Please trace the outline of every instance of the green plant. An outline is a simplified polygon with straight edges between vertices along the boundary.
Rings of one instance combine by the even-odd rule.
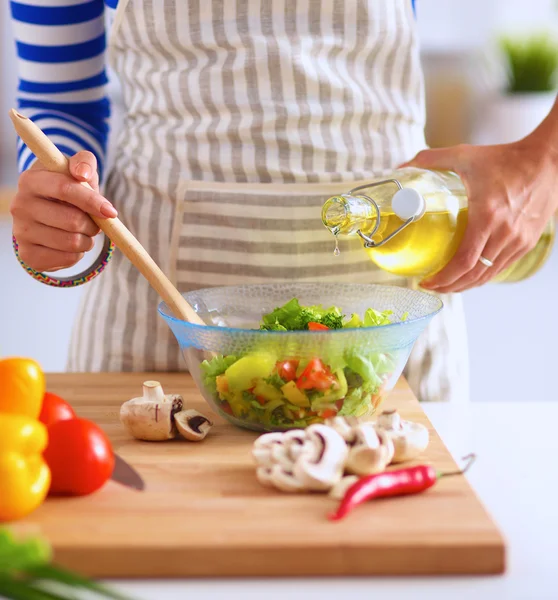
[[[548,92],[556,90],[558,69],[558,43],[551,34],[541,33],[526,36],[522,38],[517,37],[505,36],[500,39],[500,46],[508,66],[508,84],[507,89],[508,93],[543,92]]]
[[[47,541],[37,536],[19,540],[8,529],[0,529],[0,598],[5,598],[11,600],[79,600],[80,591],[88,593],[87,598],[96,599],[130,600],[130,599],[96,582],[51,564],[52,551]]]

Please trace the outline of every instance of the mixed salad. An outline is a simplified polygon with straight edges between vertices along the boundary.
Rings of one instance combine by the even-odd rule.
[[[354,348],[331,357],[326,349],[310,359],[293,356],[275,356],[271,351],[255,352],[240,356],[218,356],[201,364],[201,371],[205,386],[223,411],[243,421],[270,429],[301,428],[334,416],[361,416],[373,410],[379,402],[386,382],[396,366],[394,358],[388,354],[379,352],[361,354]],[[270,331],[324,331],[334,329],[369,327],[391,324],[392,311],[377,311],[372,308],[367,309],[362,318],[357,313],[346,318],[338,307],[303,306],[295,298],[263,317],[259,329]]]

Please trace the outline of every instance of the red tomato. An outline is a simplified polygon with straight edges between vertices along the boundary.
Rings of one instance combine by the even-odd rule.
[[[308,325],[308,329],[312,331],[329,330],[329,329],[330,328],[325,325],[315,322],[309,322]]]
[[[67,420],[61,420],[51,425],[48,430],[49,438],[47,449],[44,453],[44,457],[51,471],[52,479],[50,494],[79,496],[91,494],[102,487],[111,476],[114,468],[114,454],[109,440],[104,432],[95,424],[87,420],[78,418]]]
[[[335,409],[326,409],[322,411],[321,411],[319,415],[321,418],[326,419],[333,417],[338,413]]]
[[[299,361],[297,360],[288,360],[277,363],[277,371],[280,378],[287,382],[296,379],[296,372],[298,367]]]
[[[336,379],[329,369],[325,366],[319,358],[313,358],[308,364],[298,379],[296,384],[299,389],[311,389],[326,390],[337,387],[338,383]]]
[[[69,404],[65,402],[62,398],[50,392],[45,392],[43,399],[42,407],[39,420],[48,427],[54,423],[59,421],[72,419],[76,417],[75,413]]]
[[[228,403],[223,403],[222,405],[221,403],[221,408],[223,411],[224,412],[234,417],[232,409]]]

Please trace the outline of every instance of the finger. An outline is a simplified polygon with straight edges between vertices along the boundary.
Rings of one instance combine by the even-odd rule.
[[[449,170],[455,170],[461,160],[462,150],[462,146],[455,146],[450,148],[444,148],[426,149],[421,151],[412,159],[401,166],[401,168],[408,167],[412,167],[428,169]]]
[[[32,244],[26,244],[19,247],[19,257],[24,263],[33,269],[40,272],[47,271],[54,271],[70,267],[77,263],[83,258],[83,254],[79,253],[68,253]]]
[[[93,222],[89,215],[71,205],[32,196],[22,198],[18,193],[11,207],[11,213],[14,218],[14,223],[18,221],[27,222],[35,222],[69,232],[74,233],[80,233],[92,237],[98,234],[100,231],[99,227]]]
[[[80,151],[69,159],[69,169],[72,176],[80,181],[87,181],[94,189],[98,189],[98,180],[97,161],[95,155],[87,151]]]
[[[94,241],[91,237],[78,233],[73,233],[54,228],[38,223],[34,223],[22,225],[16,222],[13,224],[13,233],[19,243],[26,242],[47,248],[69,253],[82,253],[90,251],[94,245]]]
[[[462,241],[456,253],[446,266],[437,274],[429,280],[422,282],[420,286],[433,290],[440,291],[443,289],[451,289],[450,287],[462,277],[477,267],[480,256],[486,245],[490,236],[490,230],[486,220],[481,215],[474,219],[469,219]]]
[[[504,271],[521,258],[528,252],[524,249],[518,249],[517,245],[510,245],[510,247],[498,257],[498,261],[495,263],[493,268],[489,270],[490,272],[486,273],[481,283],[482,284],[486,283],[491,280]]]
[[[90,189],[77,182],[71,176],[45,171],[24,172],[19,178],[19,189],[24,195],[33,195],[58,200],[74,206],[96,217],[107,218],[112,218],[116,216],[117,212],[109,201],[96,191]]]
[[[451,285],[451,290],[455,293],[460,293],[477,286],[481,285],[483,281],[496,275],[496,271],[497,265],[501,264],[503,253],[509,255],[508,247],[512,248],[511,252],[515,251],[513,243],[510,244],[510,235],[509,228],[504,224],[500,229],[491,235],[484,248],[475,267]],[[481,256],[487,259],[493,263],[493,267],[488,267],[480,261]]]
[[[449,285],[435,288],[436,293],[461,293],[471,288],[476,287],[489,268],[479,262],[475,267],[464,276]]]

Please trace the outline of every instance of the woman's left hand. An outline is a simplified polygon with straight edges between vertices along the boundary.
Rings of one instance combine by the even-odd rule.
[[[422,287],[441,293],[459,292],[484,284],[521,257],[535,246],[547,223],[558,207],[558,151],[543,143],[539,136],[532,135],[511,144],[485,146],[460,145],[448,148],[425,150],[405,165],[434,170],[452,170],[460,176],[466,188],[468,199],[468,223],[461,245],[452,259],[444,269],[427,281],[421,283]],[[492,262],[493,267],[487,267],[479,260],[481,256]]]

